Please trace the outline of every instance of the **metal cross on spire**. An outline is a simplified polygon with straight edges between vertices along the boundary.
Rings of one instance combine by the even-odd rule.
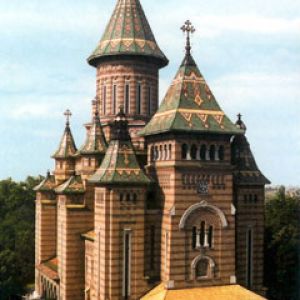
[[[187,20],[181,28],[181,29],[185,34],[186,32],[186,45],[185,50],[186,48],[186,54],[190,55],[191,48],[190,41],[190,35],[194,33],[196,30],[190,21],[191,20]]]
[[[66,118],[66,125],[69,126],[70,122],[70,118],[72,115],[71,111],[68,109],[67,109],[64,114],[64,115]]]

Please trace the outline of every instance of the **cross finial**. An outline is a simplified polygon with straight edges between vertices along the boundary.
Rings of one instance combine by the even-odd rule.
[[[193,34],[195,31],[195,29],[190,20],[187,20],[181,28],[181,29],[185,34],[186,32],[186,45],[185,50],[186,48],[186,54],[189,55],[190,55],[191,48],[190,41],[190,34]]]
[[[66,118],[66,125],[69,126],[70,122],[70,118],[72,115],[71,111],[68,109],[67,109],[64,114],[64,115]]]
[[[242,119],[242,114],[240,113],[236,116],[238,116],[238,121],[241,121]]]

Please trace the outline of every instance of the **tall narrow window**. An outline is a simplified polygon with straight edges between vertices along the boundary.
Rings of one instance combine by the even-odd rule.
[[[102,112],[104,116],[106,113],[106,87],[104,84],[102,92]]]
[[[130,275],[131,272],[130,268],[131,262],[131,230],[127,229],[124,230],[123,243],[123,295],[124,299],[129,299],[130,295],[131,276]]]
[[[148,115],[150,116],[152,114],[151,103],[152,102],[151,99],[152,95],[150,94],[152,94],[151,89],[151,87],[148,87],[147,92],[147,103]]]
[[[225,154],[224,146],[220,146],[218,152],[219,158],[222,162],[224,159],[224,155],[225,157],[224,153]]]
[[[204,246],[205,240],[205,222],[203,221],[201,222],[200,235],[200,245],[203,246]]]
[[[191,158],[194,160],[196,160],[197,156],[197,146],[193,144],[191,148]]]
[[[252,287],[252,269],[253,251],[253,232],[251,228],[250,227],[247,231],[246,238],[247,250],[246,248],[247,259],[246,278],[247,287],[250,288]]]
[[[155,269],[155,226],[151,226],[150,233],[150,269],[153,270]]]
[[[183,144],[182,147],[181,152],[182,150],[181,155],[182,155],[182,159],[187,159],[188,146],[185,144]]]
[[[137,84],[136,95],[136,112],[139,116],[141,113],[141,95],[142,91],[141,84],[139,83]]]
[[[214,161],[215,159],[215,147],[216,146],[212,145],[210,147],[209,153],[209,157],[211,161]]]
[[[200,159],[202,160],[206,160],[206,154],[207,148],[206,150],[206,145],[202,145],[200,149]]]
[[[125,102],[125,113],[128,114],[130,109],[130,87],[129,83],[126,83],[125,86],[125,100],[124,98]]]
[[[112,114],[114,115],[116,114],[117,104],[117,85],[115,84],[113,85],[112,96]]]
[[[197,228],[194,226],[192,229],[192,248],[194,249],[196,248],[197,234]]]
[[[212,248],[213,246],[213,226],[209,226],[208,236],[208,240],[209,248]]]

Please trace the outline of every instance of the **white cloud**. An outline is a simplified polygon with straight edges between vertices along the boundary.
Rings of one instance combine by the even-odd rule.
[[[239,74],[230,74],[217,79],[211,82],[211,87],[215,92],[218,99],[225,99],[221,101],[229,107],[251,108],[260,107],[269,107],[278,111],[282,108],[285,110],[291,107],[300,111],[299,101],[300,95],[300,90],[299,86],[300,78],[300,73],[283,73],[279,74],[271,73],[241,73]]]

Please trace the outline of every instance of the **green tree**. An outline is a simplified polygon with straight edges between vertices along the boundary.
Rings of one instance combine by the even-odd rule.
[[[41,180],[38,178],[28,177],[25,182],[15,182],[11,179],[0,181],[0,299],[7,299],[10,295],[23,293],[26,285],[34,280],[34,235],[35,213],[35,194],[32,188]]]
[[[300,198],[286,196],[284,187],[282,187],[276,195],[266,203],[266,229],[265,240],[265,282],[268,289],[268,298],[278,300],[300,300],[300,295],[299,291],[300,287],[299,257],[300,253]]]

